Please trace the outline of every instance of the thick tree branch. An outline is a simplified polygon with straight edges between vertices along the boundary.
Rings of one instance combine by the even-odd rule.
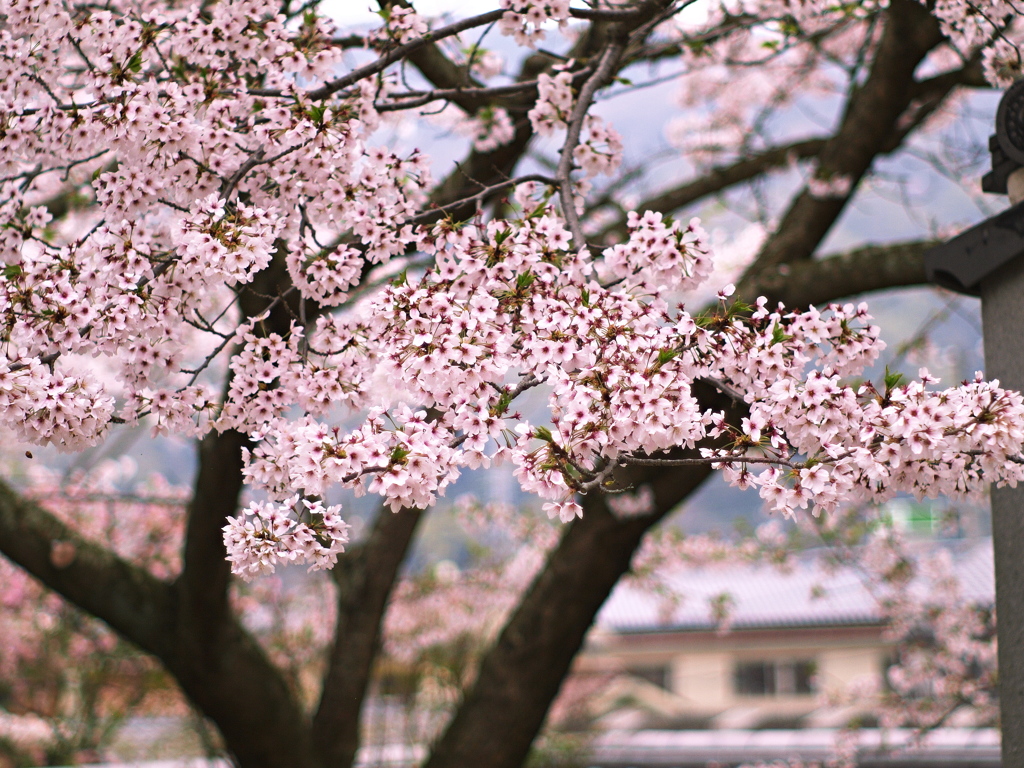
[[[479,100],[481,104],[492,103],[508,104],[497,97],[507,96],[528,96],[536,91],[538,82],[534,80],[503,86],[459,88],[438,88],[428,91],[410,91],[388,94],[387,100],[375,103],[375,108],[380,112],[389,112],[406,110],[423,106],[435,101],[445,100],[458,104],[471,114],[477,110],[475,102],[466,100]]]
[[[360,729],[360,714],[376,655],[379,649],[382,622],[388,600],[422,514],[419,509],[404,509],[395,514],[383,507],[379,512],[370,536],[359,548],[340,559],[332,574],[337,585],[338,615],[334,641],[317,711],[313,719],[313,740],[323,765],[335,768],[345,768],[353,763],[359,743]]]
[[[630,484],[650,483],[655,499],[655,510],[647,516],[619,519],[610,512],[603,495],[595,493],[583,497],[584,517],[570,526],[481,665],[476,681],[428,760],[426,768],[485,765],[491,768],[516,768],[521,765],[597,613],[619,578],[629,570],[631,559],[644,534],[698,486],[711,472],[706,466],[665,469],[638,468],[623,472],[621,479]],[[695,388],[703,407],[723,410],[736,420],[740,416],[735,404],[708,384],[698,383]]]
[[[802,307],[815,304],[819,305],[873,291],[925,284],[924,253],[935,241],[911,241],[890,244],[868,246],[845,253],[807,261],[794,262],[748,275],[737,286],[737,294],[750,302],[758,296],[767,296],[770,305],[780,301],[788,307]]]
[[[793,159],[805,159],[816,156],[826,144],[826,138],[811,138],[772,148],[738,160],[732,164],[714,167],[702,176],[648,198],[637,205],[636,210],[669,213],[733,186],[760,176],[772,170],[786,166]],[[625,218],[605,228],[596,239],[606,241],[610,238],[624,236],[626,231]]]
[[[912,90],[912,97],[905,111],[898,121],[892,134],[881,150],[881,155],[894,152],[901,147],[910,135],[938,110],[952,91],[959,86],[968,87],[979,87],[979,79],[985,86],[981,53],[978,49],[963,67],[914,83]]]
[[[536,97],[536,88],[523,95],[525,100],[519,109],[520,117],[516,120],[514,134],[510,142],[487,153],[472,150],[463,162],[435,187],[430,196],[430,207],[437,209],[436,218],[442,218],[441,209],[454,220],[463,220],[476,214],[480,207],[487,204],[495,195],[489,195],[481,199],[478,194],[483,189],[503,185],[511,179],[514,169],[524,154],[534,134],[532,127],[525,115]],[[534,54],[525,61],[516,79],[519,84],[537,80],[539,74],[550,68],[556,61],[546,54]],[[457,205],[460,200],[468,201]]]
[[[282,673],[267,657],[257,642],[236,620],[223,622],[215,638],[203,638],[178,631],[174,654],[161,659],[189,697],[204,714],[215,722],[228,748],[240,765],[274,768],[322,768],[313,751],[308,718]]]
[[[491,102],[494,96],[486,92],[481,83],[474,78],[467,66],[454,63],[434,41],[411,51],[407,58],[436,88],[445,92],[445,99],[457,105],[468,114],[473,115],[483,106]],[[413,8],[413,4],[405,0],[391,0],[377,3],[383,9],[392,7]],[[472,92],[463,92],[464,87]],[[489,22],[493,24],[496,19]]]
[[[852,92],[839,128],[823,149],[819,157],[819,177],[827,179],[840,177],[849,180],[851,190],[855,188],[898,125],[899,120],[913,99],[913,74],[925,55],[943,40],[938,22],[927,8],[914,0],[893,0],[886,14],[886,25],[866,82]],[[763,247],[751,270],[769,269],[779,264],[809,259],[845,207],[849,196],[817,197],[805,189],[791,204],[774,234]]]
[[[0,551],[37,579],[77,606],[104,621],[124,637],[144,650],[162,657],[170,655],[173,641],[174,597],[172,588],[143,569],[120,558],[108,549],[88,540],[38,504],[22,496],[0,480]],[[66,564],[52,556],[53,546],[59,543],[73,547],[74,557]]]
[[[189,514],[184,554],[185,568],[176,585],[177,605],[173,652],[159,656],[187,694],[217,725],[227,745],[242,764],[301,768],[315,765],[306,715],[280,670],[273,665],[257,642],[244,630],[227,605],[230,567],[226,559],[221,529],[227,516],[235,512],[242,484],[240,448],[247,438],[235,431],[209,435],[200,445],[200,470]]]
[[[641,7],[623,7],[622,8],[606,9],[591,9],[569,8],[570,17],[595,21],[609,21],[628,20],[636,17],[643,12]]]
[[[211,432],[198,445],[199,468],[187,514],[188,521],[183,554],[183,570],[176,585],[180,594],[183,623],[201,634],[216,633],[228,616],[228,588],[230,581],[230,565],[226,558],[222,530],[228,516],[236,512],[243,485],[241,448],[249,441],[244,435],[232,430],[223,433]]]
[[[768,149],[730,164],[715,167],[702,176],[650,197],[636,205],[637,210],[670,213],[731,187],[761,176],[769,171],[783,167],[793,159],[810,159],[820,154],[830,140],[823,138],[811,138]],[[981,68],[980,56],[975,55],[961,68],[916,83],[912,90],[912,99],[887,139],[880,147],[879,154],[890,154],[901,148],[909,135],[930,117],[940,106],[953,89],[959,86],[977,87],[984,84]],[[604,228],[596,239],[605,243],[611,238],[621,239],[627,233],[624,218]]]
[[[90,542],[38,504],[23,497],[0,480],[0,552],[71,603],[103,621],[129,641],[160,659],[181,685],[186,694],[218,725],[228,747],[244,764],[283,768],[314,768],[302,714],[281,676],[251,637],[234,622],[225,625],[214,643],[193,644],[180,632],[177,590],[95,542]],[[51,555],[57,542],[74,548],[70,563]]]

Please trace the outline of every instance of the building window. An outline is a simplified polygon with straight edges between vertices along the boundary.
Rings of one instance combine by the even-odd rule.
[[[814,692],[813,680],[817,667],[813,660],[769,660],[765,661],[741,662],[736,665],[734,677],[734,689],[737,694],[758,696],[810,694]]]
[[[671,690],[670,683],[670,671],[667,665],[657,666],[631,667],[627,670],[632,676],[637,677],[665,690]]]

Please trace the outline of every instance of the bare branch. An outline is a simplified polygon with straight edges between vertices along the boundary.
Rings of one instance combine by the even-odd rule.
[[[571,176],[574,164],[574,152],[579,143],[584,121],[597,91],[610,81],[622,56],[624,46],[623,42],[615,41],[607,46],[593,72],[586,80],[574,105],[555,175],[559,185],[559,191],[564,217],[572,234],[574,250],[581,250],[586,247],[586,241],[575,205]]]
[[[472,203],[476,203],[477,211],[481,208],[484,201],[500,191],[529,182],[537,182],[557,187],[557,180],[541,174],[528,174],[490,185],[484,186],[476,193],[458,200],[435,206],[406,220],[403,224],[415,224],[428,223],[440,219],[446,211],[467,206]]]
[[[714,167],[701,177],[660,193],[643,201],[636,206],[636,210],[668,213],[691,204],[707,196],[721,192],[731,186],[748,181],[776,168],[784,167],[792,159],[805,159],[816,156],[823,148],[827,140],[822,137],[797,141],[786,145],[771,148],[737,161],[731,165]],[[621,219],[603,230],[597,238],[603,241],[615,235],[625,235],[625,219]]]
[[[665,467],[706,466],[717,467],[724,465],[741,464],[780,466],[792,469],[801,468],[803,464],[782,459],[768,457],[740,456],[725,456],[678,458],[679,459],[650,457],[624,457],[619,460],[623,465],[650,467]]]
[[[495,10],[443,26],[407,43],[397,46],[381,56],[376,60],[318,88],[305,93],[305,97],[315,101],[323,100],[351,85],[381,72],[392,64],[409,56],[418,50],[439,40],[456,35],[464,31],[489,24],[500,19],[504,10]],[[253,89],[248,92],[255,96],[278,97],[287,96],[286,92],[276,89]]]
[[[618,21],[627,20],[638,17],[642,13],[642,9],[638,7],[624,7],[622,8],[569,8],[569,14],[574,18],[596,21]]]
[[[528,94],[536,90],[538,80],[529,80],[506,86],[437,88],[429,91],[414,91],[388,94],[389,100],[374,106],[378,111],[385,112],[416,108],[438,100],[448,100],[461,106],[469,113],[475,112],[476,101],[485,102],[491,101],[501,96]],[[474,100],[471,105],[466,99]]]

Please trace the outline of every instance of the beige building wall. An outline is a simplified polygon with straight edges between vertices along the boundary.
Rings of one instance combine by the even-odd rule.
[[[694,652],[674,657],[671,666],[672,691],[696,705],[713,709],[728,706],[732,700],[732,692],[733,658],[732,654],[719,652]]]
[[[842,648],[822,650],[817,653],[818,669],[818,686],[820,691],[827,693],[834,693],[846,690],[852,684],[866,679],[879,680],[882,673],[885,658],[886,648]]]
[[[626,669],[665,667],[667,687],[688,711],[710,713],[737,708],[770,707],[773,714],[780,715],[821,706],[821,693],[836,694],[867,677],[879,680],[889,648],[881,637],[879,628],[823,628],[783,630],[736,631],[724,635],[673,633],[643,636],[607,635],[589,646],[582,660],[583,666]],[[816,691],[808,694],[741,695],[735,693],[735,671],[738,663],[758,661],[799,661],[812,660],[816,663]]]

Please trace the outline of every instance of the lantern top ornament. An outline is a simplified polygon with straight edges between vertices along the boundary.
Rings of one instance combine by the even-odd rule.
[[[982,178],[982,191],[998,194],[1008,194],[1008,177],[1016,170],[1024,167],[1024,80],[1018,80],[1003,95],[996,113],[996,133],[990,137],[989,146],[992,158],[992,170]]]
[[[928,281],[954,291],[971,295],[980,295],[982,281],[1006,264],[1024,254],[1024,203],[1020,202],[1021,174],[1013,175],[1024,168],[1024,78],[1013,84],[1003,95],[996,113],[996,133],[990,137],[989,146],[992,158],[992,170],[982,178],[982,191],[996,194],[1010,194],[1012,207],[983,221],[952,239],[928,250],[925,255],[925,270]],[[1010,185],[1014,186],[1014,195],[1010,193]]]

